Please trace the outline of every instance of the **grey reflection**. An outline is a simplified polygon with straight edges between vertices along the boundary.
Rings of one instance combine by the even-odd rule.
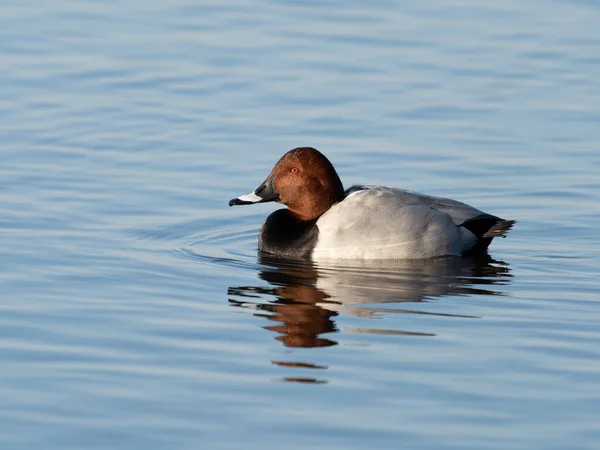
[[[304,348],[332,346],[338,344],[331,335],[338,331],[334,319],[340,313],[368,319],[388,314],[413,314],[466,319],[478,318],[472,315],[440,313],[418,307],[419,303],[448,296],[487,295],[493,296],[504,295],[500,288],[509,283],[511,277],[508,265],[485,254],[474,257],[455,257],[410,261],[340,262],[336,264],[320,265],[271,258],[259,254],[260,271],[259,278],[267,282],[267,286],[262,283],[252,286],[234,286],[229,288],[230,303],[234,306],[251,309],[254,315],[264,317],[271,322],[265,329],[278,334],[275,338],[287,347]],[[436,335],[428,330],[404,330],[364,327],[344,328],[349,333],[428,337]],[[274,362],[275,365],[299,368],[323,369],[328,367],[305,362]],[[294,377],[283,381],[323,382],[314,378]]]

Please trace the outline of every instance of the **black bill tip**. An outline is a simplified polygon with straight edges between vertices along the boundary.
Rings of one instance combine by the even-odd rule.
[[[249,201],[245,201],[238,198],[234,198],[229,201],[229,206],[244,205],[246,205],[254,203],[254,202]]]

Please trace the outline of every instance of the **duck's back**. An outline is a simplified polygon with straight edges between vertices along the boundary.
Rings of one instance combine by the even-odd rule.
[[[416,193],[411,191],[375,186],[354,186],[347,191],[347,196],[319,218],[316,224],[318,228],[318,239],[312,254],[313,259],[349,258],[372,259],[392,259],[421,258],[463,254],[475,246],[478,240],[476,234],[463,225],[478,217],[499,219],[458,201]]]

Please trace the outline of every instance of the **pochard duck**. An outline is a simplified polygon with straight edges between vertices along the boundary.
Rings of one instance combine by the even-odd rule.
[[[356,185],[344,190],[341,180],[330,161],[315,148],[303,147],[290,150],[278,161],[265,181],[251,193],[232,199],[229,206],[269,202],[273,201],[288,206],[270,214],[261,228],[258,240],[259,250],[275,256],[296,259],[328,260],[335,259],[412,259],[471,254],[485,251],[494,237],[505,237],[515,222],[486,213],[461,202],[400,189],[380,186]]]

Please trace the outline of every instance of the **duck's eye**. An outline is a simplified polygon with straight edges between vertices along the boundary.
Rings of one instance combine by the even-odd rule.
[[[295,174],[299,172],[299,169],[297,167],[293,167],[290,171],[290,173],[291,173]]]

